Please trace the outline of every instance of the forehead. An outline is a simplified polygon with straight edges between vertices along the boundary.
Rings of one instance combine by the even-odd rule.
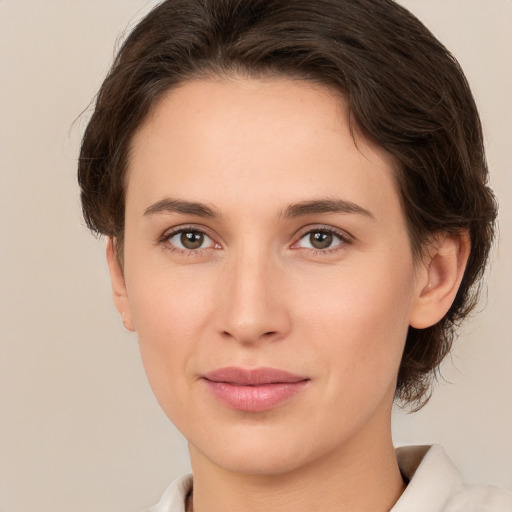
[[[308,199],[312,196],[350,195],[349,200],[368,204],[382,202],[384,192],[393,199],[392,203],[398,202],[394,177],[394,161],[390,155],[358,133],[357,128],[350,125],[347,104],[340,94],[326,87],[310,82],[285,79],[257,79],[233,78],[189,81],[170,91],[158,102],[134,137],[131,148],[128,175],[127,204],[137,200],[137,208],[143,208],[167,194],[175,196],[177,192],[198,201],[229,201],[242,196],[246,204],[259,204],[264,196],[265,202],[290,203]]]

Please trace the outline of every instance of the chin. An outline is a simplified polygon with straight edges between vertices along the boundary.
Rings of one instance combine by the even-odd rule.
[[[194,444],[192,439],[189,443],[191,459],[193,468],[195,460],[205,459],[216,466],[233,473],[266,477],[287,474],[305,467],[326,458],[339,447],[345,445],[345,437],[350,438],[350,433],[332,432],[332,436],[319,436],[312,432],[308,432],[289,425],[285,428],[279,428],[263,426],[242,427],[238,425],[232,429],[219,430],[223,433],[210,438],[208,442],[201,442]],[[204,441],[204,437],[200,436],[200,441]]]
[[[266,477],[286,474],[292,472],[307,463],[307,460],[302,460],[297,450],[274,446],[269,446],[265,447],[259,446],[247,447],[243,448],[233,444],[230,448],[225,447],[218,453],[207,452],[201,454],[212,462],[211,463],[225,470],[233,473]]]

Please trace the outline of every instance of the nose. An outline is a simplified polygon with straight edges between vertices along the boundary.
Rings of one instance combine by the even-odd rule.
[[[230,264],[222,286],[223,290],[219,315],[219,325],[222,336],[235,340],[242,344],[249,345],[264,340],[278,340],[284,338],[289,333],[291,325],[289,309],[283,284],[283,272],[279,265],[267,254],[262,252],[258,254],[238,255]]]

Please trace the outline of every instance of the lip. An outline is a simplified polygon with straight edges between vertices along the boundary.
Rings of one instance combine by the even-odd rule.
[[[246,369],[235,367],[225,367],[207,373],[201,376],[213,396],[224,404],[231,408],[247,412],[261,412],[271,410],[299,393],[309,382],[308,378],[275,368],[266,368]]]

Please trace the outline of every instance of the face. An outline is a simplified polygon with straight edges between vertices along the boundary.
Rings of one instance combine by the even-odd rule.
[[[189,441],[193,464],[203,462],[244,473],[273,474],[289,471],[343,451],[369,446],[389,436],[389,419],[399,365],[410,319],[417,300],[419,285],[394,177],[392,158],[363,138],[351,135],[345,103],[336,93],[317,85],[282,79],[256,80],[239,78],[230,80],[192,81],[166,94],[133,139],[127,186],[124,278],[117,302],[128,326],[137,331],[142,357],[152,389],[167,414]]]

